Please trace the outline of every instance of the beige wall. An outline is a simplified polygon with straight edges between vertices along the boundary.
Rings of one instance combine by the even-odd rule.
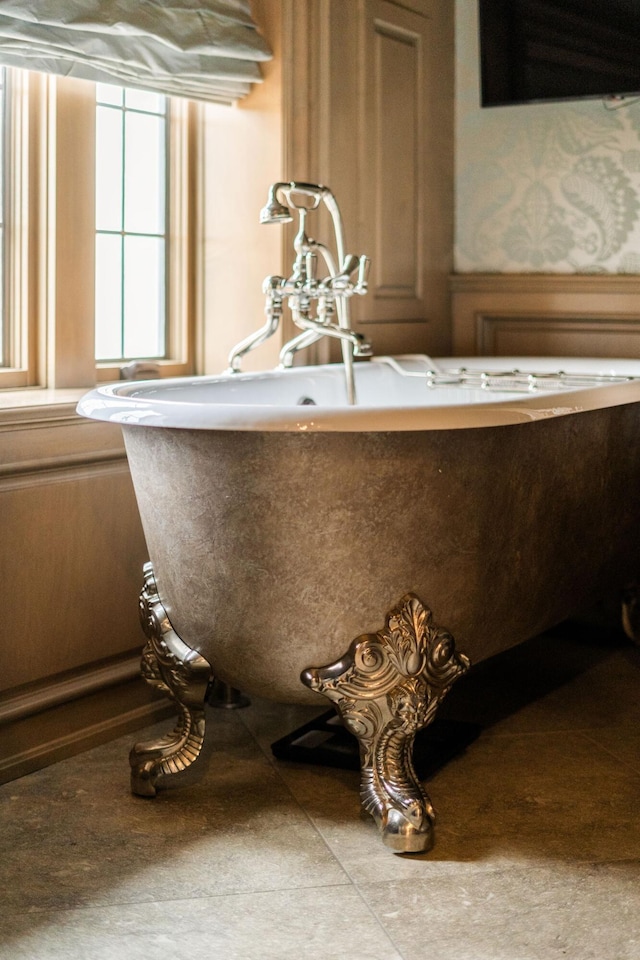
[[[267,0],[256,0],[252,5],[255,18],[272,45],[274,60],[261,66],[265,83],[256,87],[247,99],[232,107],[209,105],[204,107],[203,168],[205,177],[202,228],[203,232],[204,338],[201,351],[203,372],[218,373],[226,368],[229,351],[237,342],[264,324],[263,278],[280,270],[283,239],[281,229],[260,226],[258,216],[265,203],[268,185],[282,178],[284,166],[283,144],[282,31],[283,4]],[[274,340],[246,360],[245,369],[258,369],[277,365],[278,343]]]

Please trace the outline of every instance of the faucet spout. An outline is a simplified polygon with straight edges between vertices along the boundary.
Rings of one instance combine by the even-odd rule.
[[[337,339],[352,346],[354,356],[363,358],[372,356],[372,348],[370,342],[363,335],[348,328],[342,327],[327,320],[316,319],[310,316],[308,310],[303,306],[292,306],[292,310],[294,322],[304,331],[316,333],[316,339],[327,336]]]
[[[267,298],[265,308],[266,321],[262,327],[238,343],[231,351],[228,358],[228,365],[227,373],[240,373],[242,358],[250,351],[259,346],[276,333],[282,316],[282,298],[280,291],[285,282],[283,277],[272,276],[267,278],[262,286]]]

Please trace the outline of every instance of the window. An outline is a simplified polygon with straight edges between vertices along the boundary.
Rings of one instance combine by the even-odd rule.
[[[166,333],[167,182],[167,143],[168,114],[166,97],[104,84],[96,84],[96,151],[96,360],[116,361],[142,357],[163,359],[166,354]]]
[[[3,305],[0,345],[0,386],[86,387],[98,380],[118,379],[121,364],[132,359],[154,359],[169,376],[193,370],[195,246],[193,239],[196,107],[186,101],[168,101],[165,97],[84,81],[8,69],[2,139],[6,166],[2,235],[5,239]]]

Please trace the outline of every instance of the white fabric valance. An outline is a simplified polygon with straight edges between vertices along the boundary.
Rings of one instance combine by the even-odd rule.
[[[4,65],[156,91],[168,95],[228,103],[234,102],[247,94],[253,84],[261,80],[259,62],[271,59],[271,51],[252,18],[249,0],[32,0],[0,0],[0,63]]]

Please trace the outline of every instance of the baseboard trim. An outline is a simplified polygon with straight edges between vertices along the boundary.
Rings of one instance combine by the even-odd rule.
[[[46,682],[7,696],[0,700],[0,724],[24,718],[50,708],[88,695],[111,686],[134,679],[140,675],[140,654],[136,653],[124,659],[117,659],[83,671],[54,678]]]
[[[0,739],[0,783],[6,783],[171,716],[176,713],[174,705],[165,698],[160,699],[141,679],[134,679],[100,690],[67,703],[55,705],[32,716],[24,717],[2,725],[2,735]],[[127,747],[123,751],[123,778],[127,777]]]

